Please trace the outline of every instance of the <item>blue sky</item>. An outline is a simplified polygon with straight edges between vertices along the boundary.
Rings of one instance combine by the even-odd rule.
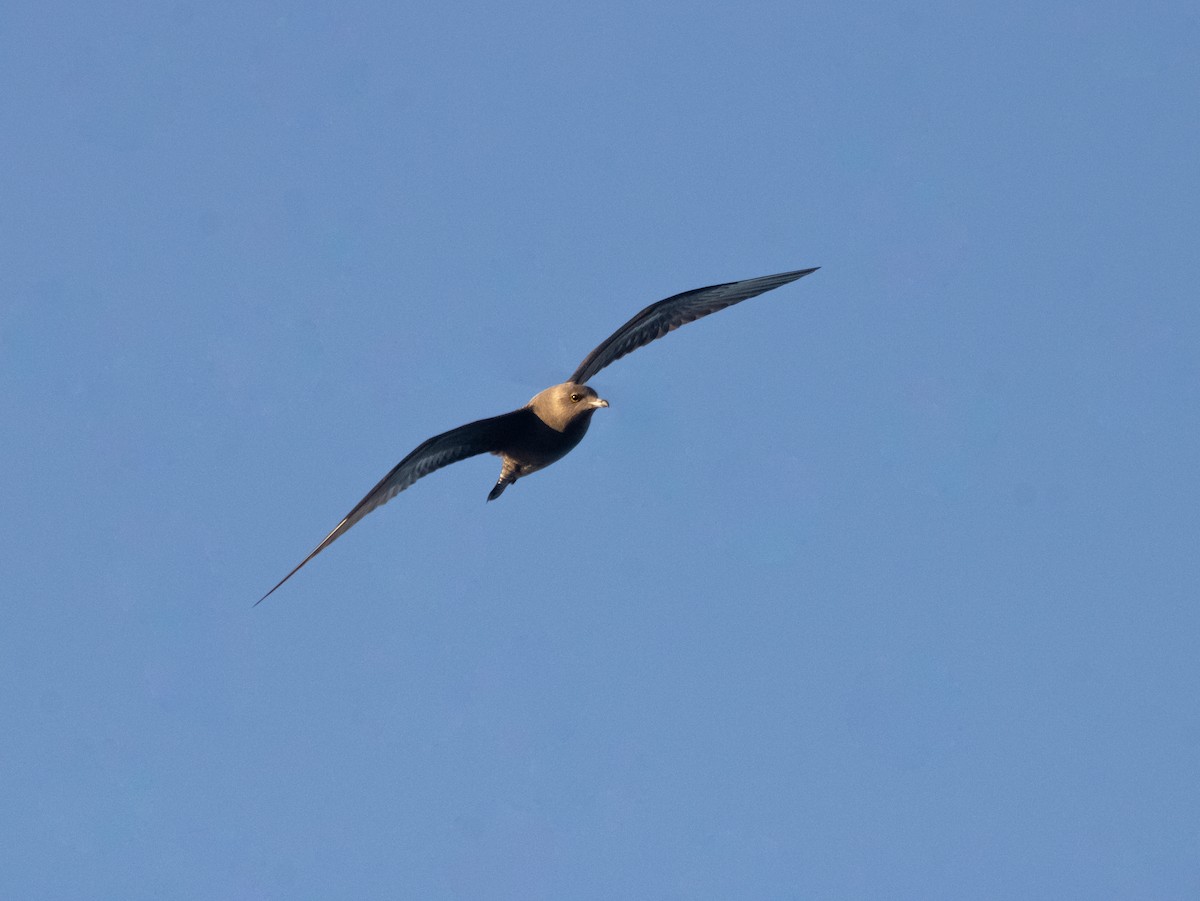
[[[0,15],[0,371],[3,627],[0,631],[0,897],[33,899],[612,898],[1194,898],[1200,895],[1200,479],[1200,326],[1194,261],[1200,238],[1199,16],[1185,4],[431,4],[15,4]],[[435,432],[523,405],[643,305],[684,289],[810,265],[820,273],[677,332],[605,370],[592,383],[611,403],[573,454],[485,505],[498,465],[486,456],[438,472],[366,519],[259,608],[250,609],[404,453]]]

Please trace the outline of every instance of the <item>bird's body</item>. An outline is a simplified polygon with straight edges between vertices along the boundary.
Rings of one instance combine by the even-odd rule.
[[[608,402],[599,398],[591,388],[569,382],[546,389],[533,398],[527,406],[506,415],[512,418],[505,423],[503,439],[498,449],[491,452],[503,458],[500,477],[488,497],[489,501],[497,499],[508,485],[559,460],[577,446],[587,432],[593,414],[597,409],[608,406]]]
[[[610,363],[682,325],[815,272],[814,268],[708,287],[676,295],[645,308],[591,352],[567,381],[542,390],[521,409],[458,427],[427,440],[409,454],[363,498],[325,539],[257,603],[264,600],[314,557],[367,514],[424,476],[451,463],[483,453],[496,454],[502,461],[500,477],[488,496],[488,502],[499,497],[510,484],[560,460],[581,442],[597,409],[610,406],[585,382]]]

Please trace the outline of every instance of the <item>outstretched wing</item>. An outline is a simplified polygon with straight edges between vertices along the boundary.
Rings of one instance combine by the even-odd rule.
[[[568,380],[580,384],[585,384],[598,372],[616,360],[683,325],[735,304],[796,280],[815,271],[818,267],[805,269],[697,289],[679,294],[650,305],[635,316],[591,352]]]
[[[445,466],[482,453],[499,450],[508,444],[514,430],[520,428],[522,415],[528,413],[523,409],[464,425],[431,438],[420,445],[395,466],[345,517],[324,539],[316,548],[255,604],[261,603],[307,563],[370,512],[387,502],[421,478]]]

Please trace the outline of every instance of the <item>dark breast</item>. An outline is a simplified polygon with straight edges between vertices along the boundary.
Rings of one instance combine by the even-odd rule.
[[[560,459],[577,446],[587,432],[594,410],[587,411],[572,421],[562,433],[545,424],[532,410],[524,410],[528,415],[522,418],[518,427],[511,429],[502,452],[507,456],[535,468],[542,468]]]

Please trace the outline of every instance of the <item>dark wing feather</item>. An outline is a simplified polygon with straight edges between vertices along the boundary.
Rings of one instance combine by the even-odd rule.
[[[794,271],[697,289],[679,294],[650,305],[631,319],[590,353],[568,380],[583,385],[602,369],[618,359],[683,325],[735,304],[796,280],[815,271],[817,267]]]
[[[514,431],[520,429],[524,418],[528,416],[528,411],[522,409],[498,416],[469,423],[431,438],[417,447],[393,468],[344,518],[313,551],[255,604],[261,603],[307,563],[370,512],[387,502],[421,478],[445,466],[482,453],[500,450],[509,443]]]

